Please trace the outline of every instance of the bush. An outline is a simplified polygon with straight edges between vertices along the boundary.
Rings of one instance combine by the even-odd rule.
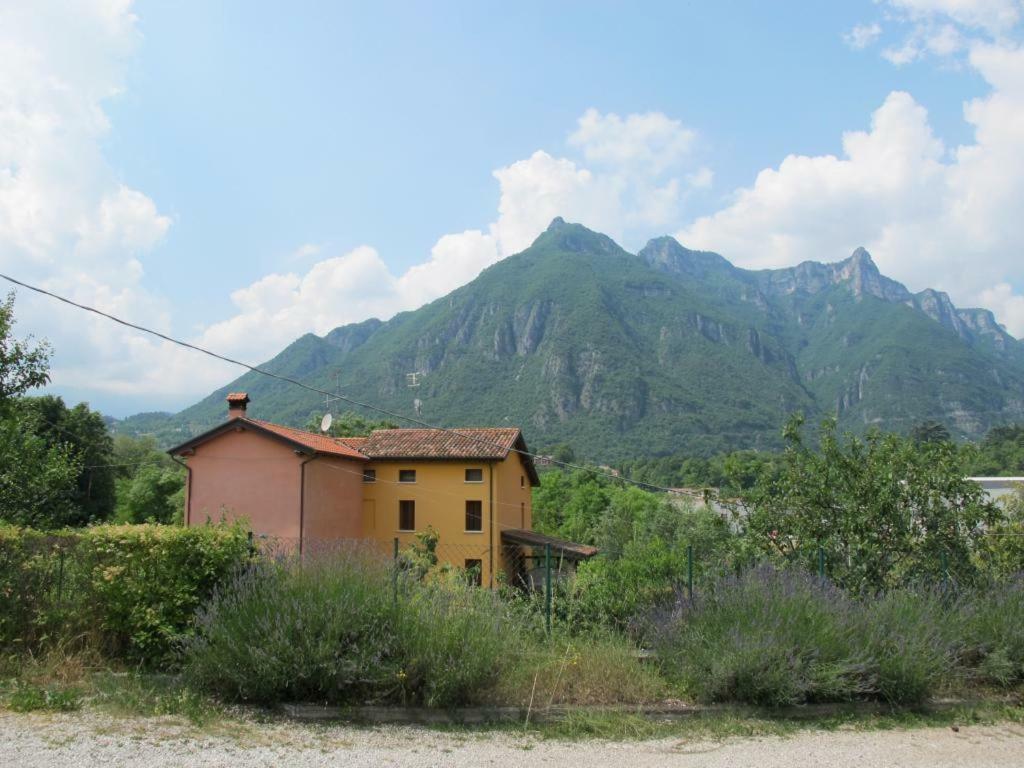
[[[249,559],[249,546],[245,530],[234,525],[185,528],[151,525],[132,526],[102,526],[48,535],[22,528],[0,528],[0,595],[4,604],[0,616],[0,646],[30,651],[62,644],[92,644],[108,656],[153,664],[172,661],[178,639],[189,632],[197,609],[217,585]]]
[[[949,623],[957,618],[944,607],[938,595],[925,592],[898,591],[861,602],[832,587],[800,573],[759,569],[720,582],[710,592],[661,620],[656,634],[662,667],[668,678],[693,696],[706,701],[732,701],[771,706],[872,699],[904,704],[921,702],[956,679],[955,633]]]
[[[1018,576],[1014,581],[997,587],[981,589],[961,597],[958,603],[962,661],[972,680],[984,684],[1007,687],[1024,682],[1024,576]]]
[[[184,672],[191,684],[227,700],[267,703],[289,700],[342,704],[395,702],[447,706],[475,701],[494,680],[505,657],[515,652],[513,629],[503,606],[492,593],[447,580],[422,583],[395,572],[375,549],[356,546],[305,560],[256,565],[220,589],[199,616],[199,635],[186,646]]]

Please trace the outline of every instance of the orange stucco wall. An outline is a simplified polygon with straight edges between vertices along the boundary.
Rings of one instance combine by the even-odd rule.
[[[309,541],[354,538],[363,538],[362,515],[362,474],[363,462],[325,456],[320,456],[305,465],[304,539]]]
[[[299,507],[300,461],[304,458],[297,455],[287,445],[249,430],[240,429],[227,432],[196,447],[195,452],[186,459],[192,475],[188,506],[188,523],[192,525],[202,524],[208,520],[219,521],[223,515],[227,520],[246,518],[256,534],[293,539],[299,538]]]

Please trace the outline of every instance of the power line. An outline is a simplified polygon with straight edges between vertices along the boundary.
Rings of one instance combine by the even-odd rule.
[[[441,431],[488,446],[504,450],[504,446],[474,435],[461,432],[455,429],[437,426],[422,420],[357,400],[342,394],[318,388],[300,381],[218,353],[195,344],[189,343],[152,329],[123,319],[88,305],[82,304],[55,293],[0,273],[0,277],[14,284],[81,310],[92,313],[128,328],[151,335],[171,343],[248,370],[255,373],[288,383],[314,393],[347,402],[351,405],[414,424],[418,427]],[[589,466],[575,464],[511,447],[508,451],[537,460],[546,465],[552,464],[563,468],[587,472],[646,489],[667,493],[687,493],[687,491],[637,480]],[[711,436],[726,434],[719,432],[706,435]],[[901,417],[907,420],[913,418],[928,418],[924,417]],[[1002,411],[991,411],[991,413],[1005,413]],[[691,493],[696,498],[702,494]],[[890,420],[901,420],[900,416]]]
[[[63,296],[0,273],[0,277],[14,284],[81,310],[92,313],[128,328],[148,334],[182,347],[246,369],[252,372],[285,382],[317,394],[339,399],[357,407],[369,410],[414,424],[418,427],[441,431],[482,444],[504,450],[504,446],[474,435],[463,433],[451,428],[440,427],[421,420],[369,404],[341,394],[321,389],[291,378],[212,351],[198,345],[183,341],[147,327],[125,320],[91,306],[79,303]],[[668,493],[674,489],[627,478],[591,467],[570,463],[511,447],[508,451],[569,469],[584,471],[644,488]]]

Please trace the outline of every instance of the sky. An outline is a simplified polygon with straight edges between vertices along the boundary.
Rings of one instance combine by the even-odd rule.
[[[473,279],[483,268],[526,247],[558,215],[608,234],[632,251],[654,236],[672,234],[685,246],[717,251],[739,266],[762,268],[841,259],[866,246],[883,272],[913,289],[945,289],[958,306],[985,306],[1018,338],[1024,334],[1024,71],[1024,0],[885,0],[858,2],[559,2],[313,3],[0,0],[0,272],[253,364],[265,361],[300,335],[418,307]],[[54,348],[50,391],[118,417],[145,410],[178,410],[238,375],[238,370],[20,290],[16,299],[17,334],[47,338]]]

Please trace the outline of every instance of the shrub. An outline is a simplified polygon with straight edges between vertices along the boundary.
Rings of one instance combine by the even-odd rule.
[[[200,613],[198,635],[185,646],[184,675],[194,685],[227,700],[269,703],[285,700],[309,700],[333,703],[396,702],[446,706],[474,701],[495,678],[503,656],[516,646],[508,641],[512,632],[503,606],[493,594],[452,581],[436,580],[424,583],[395,572],[376,550],[355,545],[341,551],[299,561],[256,565],[222,587]]]
[[[796,571],[777,572],[769,569],[759,569],[722,581],[692,604],[685,604],[658,623],[656,635],[661,664],[669,679],[700,700],[733,701],[772,706],[870,699],[906,704],[921,702],[956,679],[956,634],[950,623],[957,619],[943,604],[941,596],[931,592],[897,591],[875,598],[856,600],[831,586]]]
[[[1013,582],[975,591],[959,597],[958,608],[962,662],[971,680],[985,684],[1008,687],[1024,681],[1024,612],[1024,576],[1019,575]]]
[[[112,657],[154,664],[171,661],[179,636],[189,633],[196,610],[218,584],[250,558],[246,532],[238,526],[216,526],[185,528],[153,525],[96,527],[47,535],[21,528],[0,528],[0,592],[5,602],[0,616],[0,644],[29,651],[66,643],[93,644]]]
[[[957,675],[955,650],[958,616],[945,605],[942,595],[931,590],[897,590],[857,604],[854,634],[857,647],[867,662],[867,691],[872,697],[899,704],[916,704],[926,700],[944,685],[951,684]]]

